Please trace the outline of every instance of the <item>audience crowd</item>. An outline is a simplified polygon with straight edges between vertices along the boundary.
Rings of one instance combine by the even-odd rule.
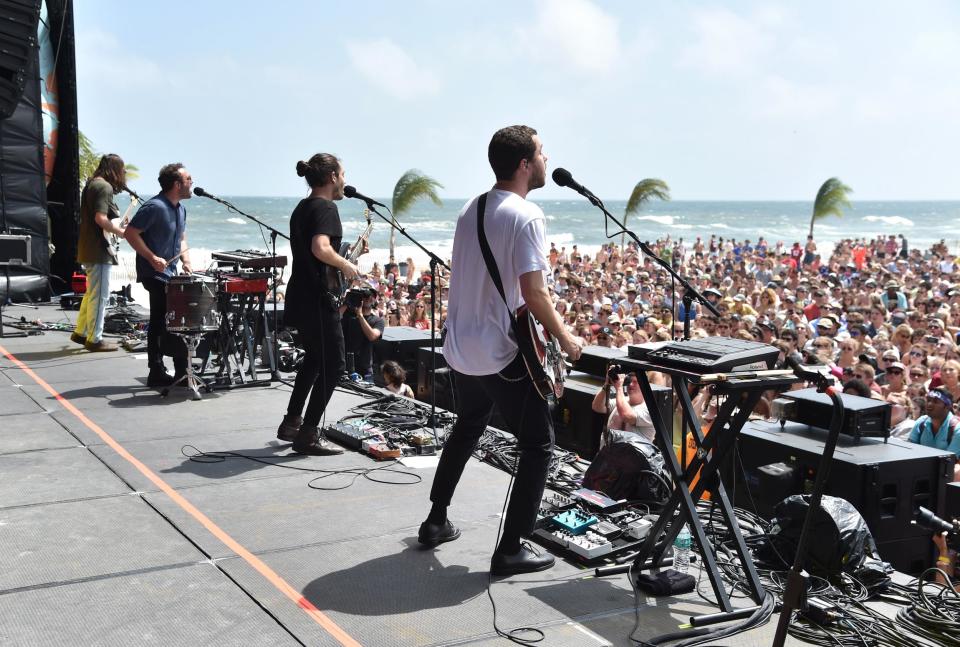
[[[789,246],[764,240],[733,240],[715,236],[688,241],[668,237],[649,246],[714,304],[719,317],[697,304],[685,313],[678,288],[665,270],[630,243],[624,248],[612,243],[602,246],[594,255],[550,244],[548,281],[558,311],[568,327],[589,344],[620,347],[630,344],[682,338],[684,319],[690,319],[691,337],[727,336],[777,345],[783,353],[800,352],[807,362],[827,365],[848,392],[884,400],[892,404],[892,434],[908,438],[927,411],[945,403],[949,414],[960,399],[960,267],[943,240],[926,250],[911,249],[903,235],[884,235],[871,240],[844,240],[822,251],[812,237]],[[379,294],[378,307],[388,326],[413,326],[428,331],[432,309],[439,331],[445,312],[442,306],[431,307],[430,272],[418,272],[410,258],[404,264],[373,268],[369,281]],[[446,275],[438,276],[437,293],[441,304],[447,299]],[[958,422],[949,415],[934,418],[951,429]],[[960,433],[946,443],[960,452]]]

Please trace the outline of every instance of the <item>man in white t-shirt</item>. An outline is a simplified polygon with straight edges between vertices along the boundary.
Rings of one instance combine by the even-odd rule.
[[[445,443],[429,497],[434,505],[419,531],[418,542],[430,546],[457,539],[461,532],[447,519],[447,509],[463,471],[496,406],[511,433],[516,436],[519,458],[500,540],[490,563],[493,575],[507,575],[543,570],[553,566],[553,556],[539,554],[521,540],[533,531],[552,455],[554,434],[547,402],[540,396],[528,374],[512,331],[509,313],[525,303],[572,361],[580,357],[582,341],[567,331],[554,308],[543,276],[549,269],[545,239],[545,218],[540,208],[525,199],[528,192],[545,184],[547,158],[535,130],[526,126],[510,126],[495,133],[488,147],[488,158],[498,181],[487,194],[482,226],[500,275],[506,303],[490,278],[478,239],[477,199],[471,200],[460,214],[455,231],[446,332],[443,353],[452,375],[457,421]]]
[[[635,374],[621,374],[615,372],[608,376],[601,390],[597,392],[592,403],[592,410],[597,413],[605,414],[609,412],[607,429],[636,433],[653,444],[655,437],[655,431],[650,412]],[[614,398],[609,398],[608,389],[613,386]]]

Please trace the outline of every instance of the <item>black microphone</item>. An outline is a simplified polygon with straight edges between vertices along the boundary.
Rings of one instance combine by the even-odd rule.
[[[206,192],[203,188],[199,187],[194,187],[193,190],[194,195],[201,197],[215,198],[216,197]]]
[[[344,193],[345,197],[359,199],[363,201],[370,207],[373,205],[380,206],[384,208],[388,208],[383,204],[358,192],[352,185],[346,185],[344,188]]]
[[[562,187],[569,187],[581,195],[588,198],[595,198],[594,194],[582,185],[574,180],[571,173],[565,169],[557,167],[552,174],[552,178],[556,184]]]
[[[143,201],[138,194],[127,186],[125,186],[121,189],[126,192],[133,198],[139,202],[143,203]]]

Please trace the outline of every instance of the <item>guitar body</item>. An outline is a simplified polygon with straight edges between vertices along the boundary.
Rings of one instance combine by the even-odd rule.
[[[529,374],[539,394],[546,400],[562,397],[566,368],[559,344],[533,315],[525,304],[516,311],[517,327],[519,334],[518,344]]]
[[[338,250],[338,254],[352,263],[356,262],[357,258],[364,252],[367,241],[372,231],[373,226],[369,210],[365,210],[364,215],[367,224],[365,230],[361,233],[356,242],[352,245],[343,241]],[[341,304],[349,286],[341,271],[330,268],[328,274],[330,287],[329,291],[337,304]]]

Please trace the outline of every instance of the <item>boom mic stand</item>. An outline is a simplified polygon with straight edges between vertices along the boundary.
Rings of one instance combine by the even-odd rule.
[[[430,320],[431,326],[431,374],[430,378],[431,390],[431,410],[429,418],[429,423],[432,429],[435,444],[439,447],[439,442],[437,437],[436,394],[436,384],[435,380],[436,366],[436,313],[438,309],[437,297],[436,286],[438,281],[437,268],[441,266],[450,271],[450,267],[434,253],[429,250],[407,232],[395,219],[389,219],[377,210],[372,201],[365,200],[370,211],[378,216],[428,256],[430,260],[431,276],[430,286],[431,306]]]
[[[224,205],[227,209],[247,218],[270,232],[273,276],[272,286],[273,306],[273,326],[277,328],[277,291],[278,273],[276,247],[276,241],[278,236],[290,241],[288,236],[253,216],[244,212],[228,201],[213,195],[199,188],[195,188],[194,193],[201,197],[205,197]],[[272,333],[269,325],[265,324],[265,331],[271,357],[270,367],[271,371],[271,379],[290,385],[280,377],[278,368],[279,356],[279,341],[276,329]],[[255,358],[251,358],[252,363]]]
[[[821,373],[804,368],[795,357],[788,357],[787,363],[798,377],[816,383],[817,391],[828,395],[832,402],[833,410],[829,432],[818,467],[816,479],[812,490],[794,559],[782,597],[782,605],[773,643],[773,647],[783,647],[793,611],[804,608],[809,576],[803,568],[812,524],[816,510],[820,508],[821,500],[828,480],[839,435],[843,427],[844,409],[840,392],[834,384],[833,379]]]

